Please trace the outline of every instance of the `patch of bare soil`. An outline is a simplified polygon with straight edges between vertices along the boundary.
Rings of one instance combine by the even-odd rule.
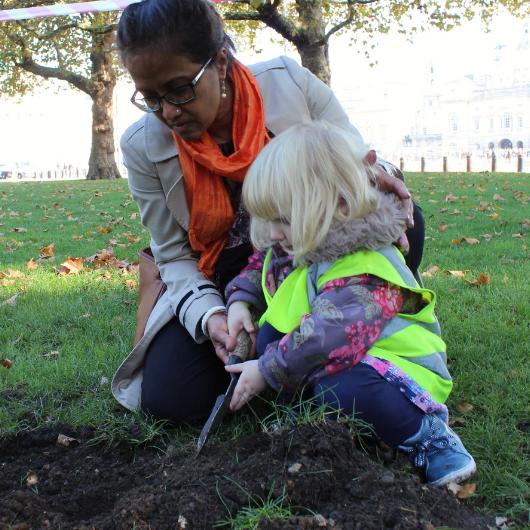
[[[280,497],[284,492],[289,505],[297,507],[297,515],[287,519],[261,522],[260,529],[382,529],[386,528],[431,530],[440,526],[462,529],[484,529],[495,526],[493,519],[472,511],[449,492],[427,486],[401,469],[403,461],[383,466],[358,449],[345,425],[331,423],[318,427],[304,426],[274,435],[252,434],[230,443],[221,444],[209,443],[197,459],[157,451],[151,448],[134,449],[124,445],[111,449],[89,445],[90,431],[72,431],[63,426],[19,434],[0,443],[0,528],[15,530],[65,529],[72,530],[208,529],[249,504],[249,495],[265,499]],[[80,439],[67,447],[56,443],[59,432]]]

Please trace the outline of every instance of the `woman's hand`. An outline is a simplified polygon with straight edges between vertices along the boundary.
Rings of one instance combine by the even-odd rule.
[[[228,359],[229,353],[235,349],[236,343],[236,339],[228,333],[227,316],[223,313],[214,313],[207,319],[206,327],[208,335],[214,346],[216,354],[226,365]]]
[[[225,370],[231,373],[241,373],[230,404],[230,408],[233,412],[238,410],[255,396],[262,392],[268,386],[259,369],[257,360],[251,360],[243,363],[230,365],[225,366]]]
[[[407,225],[410,229],[414,226],[413,215],[413,206],[410,193],[404,183],[404,182],[393,175],[388,174],[382,166],[377,163],[377,158],[375,150],[370,150],[366,157],[366,161],[371,165],[378,186],[382,191],[395,194],[402,202],[406,212],[407,212]]]
[[[237,337],[238,333],[243,329],[247,331],[252,340],[253,344],[255,344],[256,332],[249,306],[246,302],[240,301],[236,301],[229,306],[227,319],[228,331],[232,337]]]

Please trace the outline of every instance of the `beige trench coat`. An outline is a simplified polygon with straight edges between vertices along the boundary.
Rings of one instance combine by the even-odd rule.
[[[211,307],[224,305],[224,300],[214,284],[203,276],[197,269],[197,258],[191,250],[187,235],[189,215],[176,145],[169,128],[151,114],[146,114],[137,122],[130,126],[122,136],[121,145],[131,193],[139,207],[142,222],[151,235],[151,248],[167,290],[156,305],[147,322],[145,333],[117,370],[112,381],[112,393],[119,403],[128,409],[135,410],[140,407],[143,361],[150,342],[160,329],[176,315],[197,343],[207,340],[201,329],[201,318]],[[330,88],[287,56],[250,66],[259,84],[264,102],[267,128],[275,135],[300,122],[312,120],[325,120],[359,134],[352,125]]]

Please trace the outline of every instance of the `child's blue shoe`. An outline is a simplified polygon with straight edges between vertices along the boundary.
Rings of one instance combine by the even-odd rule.
[[[460,482],[472,475],[476,470],[476,464],[473,458],[466,449],[458,436],[444,421],[434,414],[426,414],[423,419],[419,431],[413,436],[404,442],[398,448],[410,454],[415,467],[425,468],[425,473],[428,483],[437,486],[441,486],[451,482]]]

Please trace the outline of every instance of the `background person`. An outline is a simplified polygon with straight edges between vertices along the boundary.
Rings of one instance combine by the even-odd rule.
[[[271,137],[302,121],[327,120],[359,136],[329,87],[293,61],[284,57],[246,67],[234,58],[232,44],[213,5],[204,0],[147,0],[127,7],[121,16],[117,32],[117,42],[122,61],[137,87],[131,101],[147,113],[123,134],[121,144],[131,194],[139,206],[142,222],[151,235],[151,249],[167,289],[151,313],[143,336],[116,372],[112,385],[113,394],[122,405],[132,410],[140,408],[159,418],[188,422],[201,420],[208,415],[217,395],[226,389],[228,378],[223,365],[236,340],[228,334],[223,288],[245,266],[252,251],[249,234],[249,218],[240,201],[241,188],[247,169]],[[378,169],[379,182],[406,200],[409,195],[402,182]],[[412,260],[420,261],[423,235],[420,216],[414,232],[409,232]]]
[[[259,359],[224,367],[228,372],[241,373],[230,406],[235,411],[269,385],[277,391],[293,392],[304,387],[309,388],[317,399],[373,425],[376,434],[390,446],[400,448],[414,456],[414,464],[425,469],[428,483],[439,485],[462,480],[473,474],[477,466],[459,438],[447,425],[447,409],[444,404],[452,388],[452,381],[447,369],[445,347],[434,311],[435,293],[419,286],[394,243],[405,228],[406,215],[397,197],[375,190],[369,183],[370,169],[366,163],[366,149],[357,136],[328,124],[316,123],[297,125],[273,139],[261,152],[247,174],[243,187],[243,200],[252,218],[252,239],[257,248],[269,250],[252,255],[248,266],[227,287],[229,332],[235,337],[243,327],[253,334],[250,309],[261,315],[257,343]]]

